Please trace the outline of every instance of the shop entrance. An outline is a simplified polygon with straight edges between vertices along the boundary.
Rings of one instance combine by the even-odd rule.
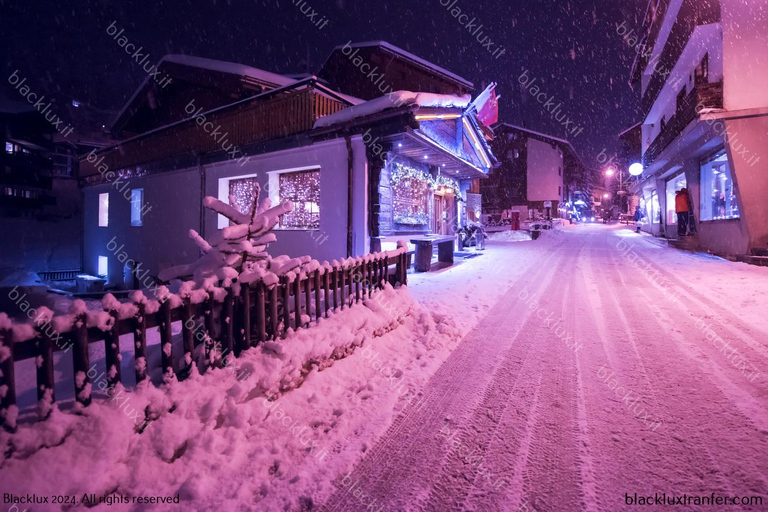
[[[432,231],[436,234],[445,235],[453,234],[452,226],[456,223],[456,213],[454,189],[445,187],[440,187],[435,191],[434,198],[434,210]]]

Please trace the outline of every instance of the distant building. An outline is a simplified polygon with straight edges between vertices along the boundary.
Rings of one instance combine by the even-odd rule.
[[[483,200],[483,213],[493,221],[504,220],[513,211],[519,211],[523,220],[531,214],[547,217],[562,217],[575,201],[589,198],[586,170],[576,152],[568,141],[507,123],[499,123],[493,127],[495,137],[491,145],[500,165],[494,169],[488,179],[480,182],[480,189]]]
[[[631,188],[650,221],[643,229],[655,235],[676,239],[678,230],[674,194],[683,187],[689,189],[698,236],[686,240],[689,247],[698,247],[719,254],[745,257],[768,250],[768,213],[766,199],[768,192],[768,71],[768,34],[765,21],[751,3],[738,0],[714,0],[707,2],[692,0],[654,0],[649,3],[643,26],[623,36],[629,41],[642,41],[632,72],[632,80],[641,89],[643,175]]]
[[[78,182],[78,155],[105,144],[106,136],[101,127],[110,113],[98,110],[57,93],[41,93],[48,110],[54,112],[61,125],[71,127],[64,136],[35,108],[12,90],[6,95],[0,96],[0,230],[4,238],[0,248],[0,281],[5,281],[6,276],[32,272],[44,273],[62,270],[78,270],[81,266],[81,200]]]

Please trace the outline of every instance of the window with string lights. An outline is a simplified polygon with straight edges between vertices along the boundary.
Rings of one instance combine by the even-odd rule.
[[[320,172],[318,168],[310,171],[288,172],[279,174],[279,196],[281,201],[290,200],[294,205],[294,209],[281,217],[279,226],[284,229],[319,229],[320,225]]]

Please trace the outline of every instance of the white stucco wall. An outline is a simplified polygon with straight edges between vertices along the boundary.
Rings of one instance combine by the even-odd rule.
[[[321,261],[345,258],[347,253],[348,171],[348,151],[344,138],[303,147],[251,157],[242,167],[235,160],[206,166],[205,194],[227,200],[219,195],[219,182],[223,179],[255,175],[262,187],[262,198],[270,194],[269,179],[270,172],[320,167],[320,230],[276,230],[277,241],[270,246],[269,250],[273,255],[286,254],[293,257],[308,255]],[[367,163],[365,157],[365,148],[360,137],[353,137],[353,191],[352,195],[353,225],[353,255],[365,254],[368,244],[366,208],[367,200]],[[218,229],[218,215],[205,211],[205,230],[206,236]],[[276,197],[274,189],[271,193]]]
[[[120,191],[110,184],[84,187],[84,248],[83,252],[84,272],[96,275],[98,256],[107,256],[109,260],[108,282],[113,285],[123,281],[123,265],[115,250],[110,251],[108,247],[119,246],[126,257],[140,263],[154,275],[163,268],[192,261],[200,254],[188,237],[189,228],[198,229],[200,224],[201,178],[197,168],[130,179],[126,190],[144,188],[144,204],[151,207],[144,216],[142,227],[131,227],[131,204]],[[109,226],[98,227],[98,195],[109,191]],[[118,182],[119,188],[123,188],[123,182]]]
[[[528,201],[562,201],[563,173],[563,157],[559,149],[545,142],[530,138],[527,142],[527,193]]]
[[[768,106],[768,88],[765,83],[768,79],[768,30],[766,30],[765,21],[768,16],[768,0],[720,0],[721,6],[723,30],[724,100],[724,105],[727,110],[739,110]]]

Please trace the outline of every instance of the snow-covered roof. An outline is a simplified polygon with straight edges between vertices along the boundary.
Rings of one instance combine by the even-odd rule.
[[[334,50],[339,50],[345,47],[357,48],[378,47],[382,47],[387,49],[404,57],[457,81],[470,88],[474,87],[473,82],[459,76],[437,65],[415,55],[386,41],[369,41],[344,45],[340,45],[334,48]]]
[[[157,66],[158,68],[164,61],[182,65],[237,75],[245,76],[256,80],[282,86],[293,84],[297,81],[285,76],[249,66],[241,64],[211,59],[188,55],[174,54],[168,54],[161,59]]]
[[[277,87],[283,87],[294,84],[297,80],[281,75],[241,64],[187,55],[175,54],[168,54],[161,58],[156,65],[156,69],[159,69],[164,62],[168,62],[181,65],[247,77],[262,82],[273,84]],[[131,105],[150,79],[150,75],[147,75],[139,86],[124,105],[114,119],[113,124],[122,118],[127,109]]]
[[[525,132],[538,136],[556,141],[567,145],[571,145],[571,143],[564,139],[533,130],[515,125],[510,123],[499,123],[494,126],[498,127],[501,126],[505,126],[513,129]]]
[[[618,136],[620,137],[624,135],[641,125],[642,125],[642,122],[638,122],[633,125],[619,133]]]
[[[449,108],[458,108],[465,109],[471,101],[471,95],[461,96],[403,91],[398,91],[345,109],[330,115],[321,118],[316,121],[314,127],[319,128],[339,124],[387,110],[404,106],[414,105],[422,107]]]

